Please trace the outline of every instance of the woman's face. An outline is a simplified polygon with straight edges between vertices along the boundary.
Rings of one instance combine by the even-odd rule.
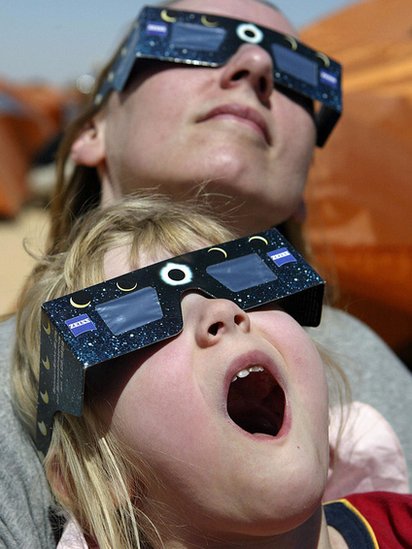
[[[272,60],[265,50],[256,45],[244,44],[225,66],[216,69],[175,66],[171,64],[155,62],[133,78],[125,92],[112,95],[104,120],[104,161],[100,167],[104,185],[117,188],[117,193],[129,193],[140,187],[156,187],[163,192],[183,197],[190,191],[206,183],[206,190],[226,195],[236,199],[223,207],[234,211],[246,232],[279,223],[290,217],[299,206],[315,142],[315,128],[311,116],[300,106],[273,88],[272,71]],[[204,11],[244,19],[283,32],[297,34],[283,16],[270,7],[251,0],[180,0],[172,6],[178,9]]]
[[[206,298],[196,293],[189,293],[182,300],[184,330],[176,337],[130,356],[116,375],[116,381],[104,397],[109,428],[134,452],[148,462],[160,482],[149,487],[149,495],[165,512],[169,529],[176,527],[182,536],[207,535],[228,542],[243,536],[272,536],[287,532],[308,520],[319,506],[325,485],[328,466],[328,400],[323,365],[317,350],[303,329],[282,310],[257,310],[247,314],[230,301]]]

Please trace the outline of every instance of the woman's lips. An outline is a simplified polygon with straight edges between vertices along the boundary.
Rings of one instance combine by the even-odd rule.
[[[237,120],[253,129],[264,138],[265,142],[269,145],[271,144],[271,138],[265,119],[258,111],[253,108],[239,104],[235,103],[231,104],[226,104],[218,106],[210,110],[206,115],[201,117],[197,122],[202,122],[213,119],[219,119],[217,118]]]

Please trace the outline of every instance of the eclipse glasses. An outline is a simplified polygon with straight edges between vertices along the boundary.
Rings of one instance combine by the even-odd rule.
[[[294,37],[248,22],[221,16],[147,6],[141,11],[108,71],[107,78],[102,84],[95,97],[95,103],[100,104],[108,94],[114,91],[120,92],[124,89],[137,59],[152,59],[191,66],[216,68],[225,64],[243,44],[255,44],[265,49],[272,58],[274,70],[273,74],[274,84],[278,90],[287,94],[291,92],[302,98],[312,100],[315,104],[314,118],[317,129],[317,146],[323,146],[340,116],[342,109],[341,86],[341,65],[323,53],[312,49],[300,42]]]
[[[195,251],[145,267],[42,304],[40,365],[36,446],[45,455],[50,444],[54,414],[59,411],[81,416],[83,406],[86,370],[110,360],[176,336],[183,330],[181,299],[187,291],[197,291],[211,298],[231,300],[245,311],[275,302],[302,325],[316,326],[320,323],[324,285],[324,281],[304,259],[284,238],[276,228],[264,232]]]

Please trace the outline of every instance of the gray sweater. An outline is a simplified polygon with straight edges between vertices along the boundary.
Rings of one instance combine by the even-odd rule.
[[[41,463],[28,435],[22,427],[13,409],[10,394],[10,367],[15,325],[14,318],[0,324],[0,374],[1,378],[0,393],[0,424],[1,458],[0,481],[0,547],[10,549],[45,549],[56,546],[49,518],[49,510],[52,503],[52,499]]]
[[[9,549],[46,549],[56,546],[49,518],[49,512],[52,501],[41,465],[33,446],[14,413],[10,400],[9,377],[10,355],[13,343],[14,319],[0,324],[0,373],[2,381],[0,389],[1,468],[0,475],[0,546]],[[328,349],[344,368],[350,381],[354,399],[372,405],[384,416],[393,427],[399,438],[407,459],[409,471],[412,471],[412,430],[410,425],[412,416],[412,375],[385,344],[365,325],[344,312],[325,307],[321,327],[309,330],[312,337]]]

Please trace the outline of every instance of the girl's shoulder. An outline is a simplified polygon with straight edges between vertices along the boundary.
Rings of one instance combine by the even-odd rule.
[[[65,527],[61,538],[57,546],[57,549],[98,549],[97,546],[92,546],[87,543],[82,531],[79,526],[74,519],[70,519],[67,523]]]
[[[399,549],[412,546],[412,495],[381,491],[348,495],[342,499],[327,503],[324,507],[328,525],[338,530],[350,547],[363,548],[382,548]]]

